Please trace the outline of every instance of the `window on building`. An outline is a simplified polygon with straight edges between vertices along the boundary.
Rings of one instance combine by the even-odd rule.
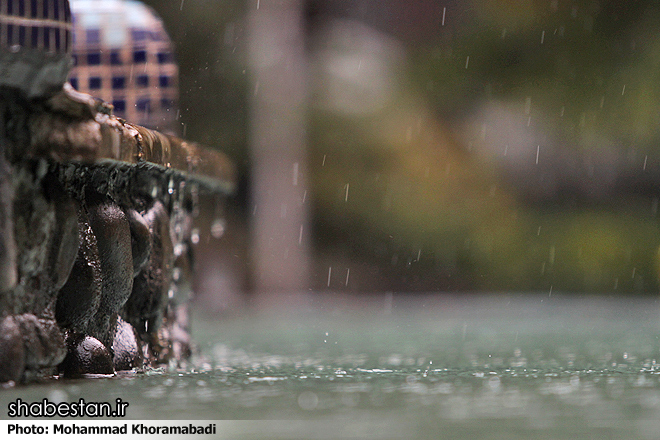
[[[119,100],[113,100],[112,103],[115,112],[122,113],[124,113],[126,109],[126,104],[125,100],[121,99],[117,99]]]
[[[121,57],[121,53],[116,51],[112,51],[110,54],[110,61],[111,65],[121,65],[122,63]]]
[[[87,64],[90,65],[100,65],[101,63],[101,54],[99,53],[91,53],[87,54]]]
[[[86,32],[86,40],[87,44],[99,44],[100,42],[100,29],[87,29]]]
[[[150,111],[151,103],[149,98],[144,97],[137,100],[136,105],[137,110],[141,112],[148,112]]]
[[[173,62],[173,58],[171,53],[165,52],[159,52],[157,55],[157,59],[159,64],[165,64]]]
[[[140,87],[148,87],[149,83],[149,77],[150,76],[142,74],[144,75],[138,75],[136,79],[136,84]]]
[[[124,89],[126,80],[125,76],[118,76],[112,78],[112,89]]]
[[[144,50],[138,50],[133,52],[133,61],[136,63],[146,63],[147,59],[147,52]]]
[[[97,90],[101,88],[102,84],[101,78],[99,77],[90,77],[89,80],[89,89],[93,90]]]

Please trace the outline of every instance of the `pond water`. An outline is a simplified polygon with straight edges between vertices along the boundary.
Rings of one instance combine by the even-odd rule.
[[[201,306],[194,311],[194,332],[199,350],[191,368],[184,370],[154,370],[112,378],[55,381],[1,390],[0,403],[4,407],[14,399],[64,401],[114,401],[117,397],[128,403],[127,419],[220,420],[215,438],[239,439],[350,438],[398,439],[420,438],[555,439],[593,438],[655,439],[660,433],[660,306],[655,298],[572,297],[548,294],[442,295],[389,295],[353,297],[329,294],[253,297],[249,305],[239,312],[214,316]]]

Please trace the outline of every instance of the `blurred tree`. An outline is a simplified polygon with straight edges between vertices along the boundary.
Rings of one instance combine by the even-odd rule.
[[[491,289],[656,292],[658,287],[657,249],[660,244],[657,220],[660,174],[660,89],[658,85],[660,6],[655,1],[532,0],[410,1],[398,0],[310,0],[305,2],[311,100],[309,134],[316,249],[315,287],[367,290]],[[247,97],[245,23],[246,1],[187,0],[166,3],[149,1],[162,14],[177,48],[181,69],[182,117],[187,137],[212,145],[221,145],[247,171]]]

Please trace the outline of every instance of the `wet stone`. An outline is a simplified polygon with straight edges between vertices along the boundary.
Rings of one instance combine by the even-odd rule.
[[[149,260],[149,257],[151,249],[151,242],[149,225],[143,217],[135,209],[129,209],[126,214],[129,222],[131,237],[131,241],[133,265],[133,276],[135,277],[146,265]]]
[[[12,317],[19,329],[21,336],[23,346],[24,358],[24,366],[25,370],[22,376],[16,379],[29,379],[33,376],[42,375],[49,375],[55,373],[55,366],[59,364],[64,358],[66,354],[66,349],[62,332],[53,319],[45,318],[39,318],[35,315],[26,313],[27,314],[16,315]]]
[[[134,328],[118,316],[112,344],[113,360],[114,367],[116,371],[124,371],[142,367],[143,363],[141,350],[138,341],[138,337]]]
[[[133,276],[132,241],[128,219],[122,209],[110,200],[99,195],[93,194],[87,197],[89,223],[97,241],[98,257],[101,269],[101,297],[98,310],[89,326],[89,333],[99,338],[107,345],[111,344],[110,328],[113,323],[111,317],[117,314],[130,296],[133,285]]]
[[[101,282],[101,269],[98,254],[97,241],[89,223],[86,212],[80,209],[78,225],[80,238],[80,244],[75,262],[68,280],[59,292],[56,305],[56,320],[64,328],[71,328],[80,332],[85,331],[90,320],[98,310],[101,298],[102,287]]]
[[[71,331],[66,335],[67,350],[67,354],[64,360],[59,366],[59,370],[64,377],[71,378],[80,377],[87,374],[114,374],[114,370],[111,353],[97,338]]]
[[[14,241],[13,226],[12,190],[11,173],[11,169],[4,157],[4,147],[0,141],[0,287],[0,293],[5,292],[15,286],[17,280],[15,264],[16,256],[16,249]],[[6,295],[0,296],[0,309],[6,309]]]
[[[44,181],[44,190],[47,198],[51,200],[55,208],[55,216],[48,257],[48,266],[54,290],[60,290],[68,279],[77,256],[80,240],[78,221],[78,205],[75,200],[66,193],[53,175],[49,173]]]
[[[5,359],[3,366],[0,370],[0,382],[16,381],[20,378],[25,367],[24,362],[25,355],[22,335],[20,329],[13,316],[6,316],[0,324],[0,358]]]
[[[187,179],[196,177],[186,174],[190,160],[210,165],[204,174],[224,178],[232,174],[227,160],[194,145],[119,121],[95,104],[91,96],[77,97],[67,87],[52,97],[27,98],[21,91],[0,85],[0,252],[0,381],[24,382],[60,371],[68,378],[86,374],[109,374],[114,371],[161,363],[180,363],[191,353],[185,301],[190,298],[192,249],[189,241],[192,204],[188,203]],[[202,179],[210,191],[230,192],[230,181]]]
[[[143,339],[147,339],[149,333],[155,333],[159,328],[163,318],[164,309],[168,298],[167,294],[170,286],[173,263],[173,248],[170,233],[169,217],[163,204],[156,200],[151,207],[142,216],[150,228],[151,252],[146,266],[135,278],[131,295],[126,304],[124,311],[124,318],[134,326]]]
[[[38,315],[42,314],[51,302],[52,297],[55,293],[55,282],[51,278],[53,270],[49,266],[51,251],[51,244],[57,231],[56,222],[56,208],[54,203],[44,196],[42,180],[48,170],[43,162],[38,161],[25,164],[14,169],[15,186],[14,205],[14,236],[17,248],[21,250],[17,256],[18,285],[16,294],[23,297],[23,301],[14,303],[13,313],[23,313],[28,312]],[[31,295],[24,295],[24,291],[31,291]]]

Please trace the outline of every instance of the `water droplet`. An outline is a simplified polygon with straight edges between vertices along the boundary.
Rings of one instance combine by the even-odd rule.
[[[211,226],[211,235],[216,239],[221,237],[224,235],[226,224],[224,220],[225,219],[218,219],[214,220]]]
[[[310,391],[303,391],[298,397],[298,405],[304,410],[314,410],[318,405],[319,401],[318,397],[314,392]]]
[[[191,234],[190,239],[193,244],[198,244],[200,240],[199,228],[193,228],[191,232]]]
[[[175,256],[179,256],[183,254],[186,251],[187,247],[186,245],[182,243],[175,244],[173,252]]]

